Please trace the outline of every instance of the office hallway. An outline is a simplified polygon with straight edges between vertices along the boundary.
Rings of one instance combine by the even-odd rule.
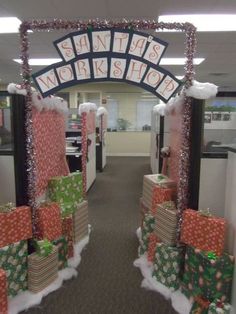
[[[133,262],[137,257],[138,241],[135,232],[140,223],[139,200],[142,189],[142,178],[144,174],[150,173],[149,166],[149,159],[142,157],[110,157],[103,173],[98,173],[96,181],[88,194],[90,224],[93,226],[88,247],[82,252],[82,260],[78,268],[78,277],[64,282],[63,287],[46,297],[39,307],[30,309],[24,313],[37,314],[131,314],[172,314],[176,313],[172,308],[169,302],[156,292],[148,291],[140,287],[142,276],[138,268],[133,267]]]

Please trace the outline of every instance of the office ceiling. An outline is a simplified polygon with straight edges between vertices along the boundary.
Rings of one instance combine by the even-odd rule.
[[[0,17],[7,16],[15,16],[22,20],[59,18],[74,19],[104,18],[109,19],[135,18],[156,19],[159,15],[168,14],[193,14],[200,13],[218,14],[223,13],[236,14],[236,0],[230,0],[225,1],[219,0],[207,0],[203,1],[189,0],[119,0],[115,1],[107,0],[69,0],[65,1],[53,0],[42,0],[38,1],[26,0],[0,0]],[[197,34],[197,48],[196,57],[204,57],[206,60],[200,65],[196,66],[196,79],[202,82],[212,82],[219,86],[221,90],[236,90],[236,32],[206,32]],[[20,66],[12,60],[19,57],[19,34],[0,34],[0,83],[5,84],[11,82],[21,82],[20,73]],[[63,36],[65,32],[59,31],[54,32],[35,32],[30,35],[30,58],[58,58],[57,53],[53,46],[53,41]],[[177,33],[155,33],[156,36],[168,42],[169,46],[164,57],[184,57],[184,34],[175,32]],[[176,75],[184,75],[184,66],[164,66]],[[35,66],[31,68],[33,72],[39,71],[42,67]]]

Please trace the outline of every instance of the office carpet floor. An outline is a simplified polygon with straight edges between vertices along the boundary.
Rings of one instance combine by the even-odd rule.
[[[169,302],[156,292],[146,290],[140,287],[142,276],[139,269],[133,266],[133,262],[137,257],[138,240],[135,232],[140,223],[139,206],[139,200],[142,189],[142,179],[144,174],[150,173],[149,158],[139,157],[109,157],[104,173],[98,173],[96,181],[88,193],[90,222],[92,226],[92,230],[89,244],[82,254],[82,260],[78,268],[78,277],[65,282],[63,287],[44,298],[41,305],[30,309],[24,313],[39,314],[176,314]]]

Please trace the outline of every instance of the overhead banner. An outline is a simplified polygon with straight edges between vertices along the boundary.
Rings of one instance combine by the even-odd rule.
[[[100,30],[82,31],[71,33],[55,41],[54,45],[63,61],[47,67],[40,71],[33,74],[34,81],[43,97],[48,96],[64,88],[79,84],[92,82],[105,81],[114,81],[125,82],[136,85],[152,93],[166,103],[177,91],[182,83],[173,75],[159,65],[162,57],[168,45],[167,43],[157,38],[147,34],[130,30],[118,29],[98,29]]]

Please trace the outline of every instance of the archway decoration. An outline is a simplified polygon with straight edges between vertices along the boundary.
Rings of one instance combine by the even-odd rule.
[[[36,207],[35,196],[35,184],[34,179],[35,167],[32,122],[32,107],[31,84],[31,70],[29,64],[29,44],[28,31],[43,31],[66,30],[70,32],[77,31],[85,31],[102,30],[113,29],[122,30],[143,31],[163,29],[176,30],[184,32],[186,36],[185,45],[185,52],[186,62],[185,66],[184,91],[191,86],[195,74],[194,70],[193,59],[196,48],[196,28],[190,23],[167,23],[144,20],[134,20],[128,21],[126,20],[118,21],[98,20],[100,19],[86,21],[78,20],[71,21],[69,20],[55,19],[50,21],[42,20],[23,21],[20,27],[21,51],[22,66],[21,71],[24,87],[27,91],[26,102],[26,128],[27,144],[26,142],[27,157],[28,191],[29,204],[32,208],[32,214],[34,220]],[[191,111],[191,100],[185,93],[182,121],[182,144],[180,154],[179,169],[178,196],[177,205],[179,213],[179,224],[178,233],[180,229],[182,212],[186,207],[188,203],[189,174],[190,154]],[[136,56],[131,57],[135,59]]]
[[[82,31],[71,33],[55,41],[54,45],[63,61],[49,66],[38,72],[33,74],[33,79],[39,90],[44,97],[64,88],[79,84],[100,81],[119,81],[137,85],[152,93],[164,102],[166,102],[175,94],[182,84],[174,75],[160,66],[160,62],[167,48],[168,44],[161,40],[148,34],[131,30],[117,29],[100,29],[89,31]]]

